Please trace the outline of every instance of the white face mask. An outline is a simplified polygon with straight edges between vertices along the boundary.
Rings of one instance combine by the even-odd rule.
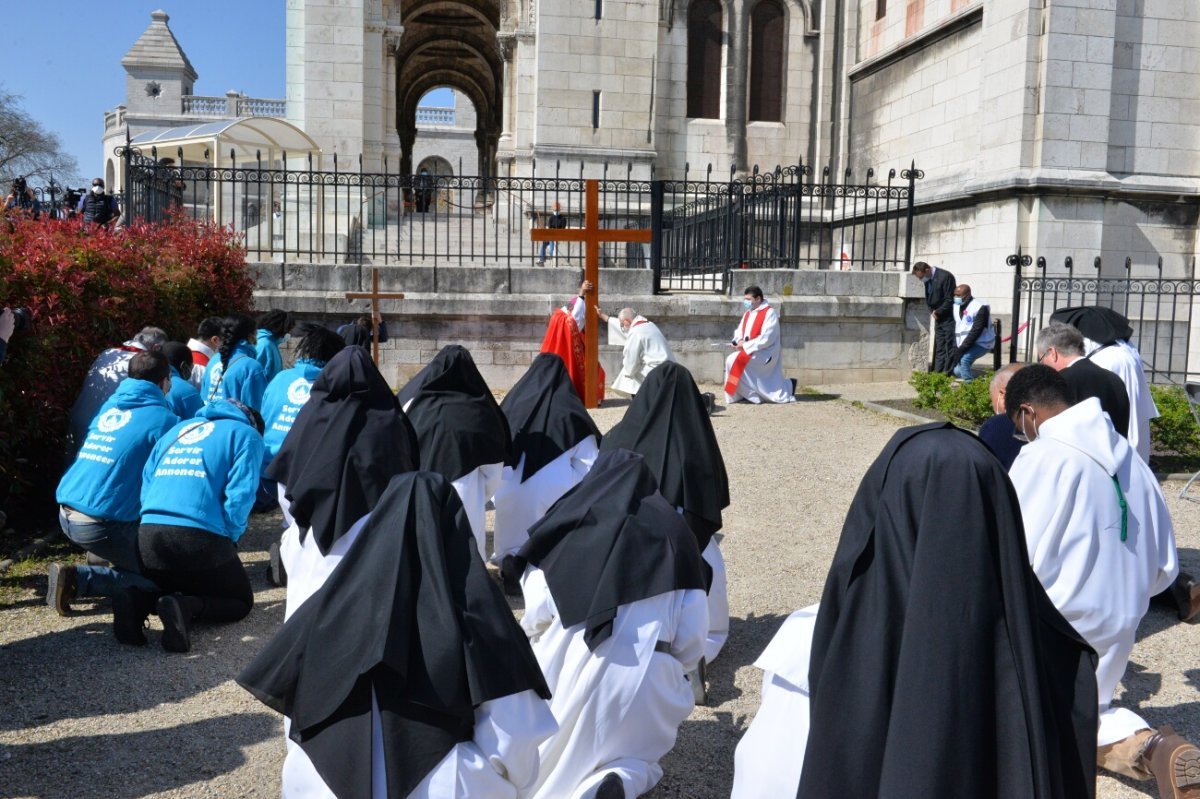
[[[749,299],[743,299],[743,306],[746,311],[753,309],[753,302]]]
[[[96,194],[104,194],[104,188],[98,185],[94,185],[92,188],[92,192]]]

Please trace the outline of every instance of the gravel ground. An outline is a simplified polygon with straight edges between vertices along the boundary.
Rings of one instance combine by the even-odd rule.
[[[0,609],[0,797],[277,797],[283,745],[279,718],[236,686],[231,679],[256,653],[281,622],[284,591],[265,582],[266,548],[280,530],[278,514],[255,517],[241,547],[256,590],[256,610],[242,623],[197,631],[189,655],[168,655],[158,648],[157,620],[152,618],[151,645],[141,650],[119,646],[112,637],[108,606],[79,604],[77,615],[61,619],[43,604],[44,579],[24,591],[7,579]],[[699,799],[729,796],[734,747],[758,708],[761,673],[751,665],[788,613],[818,599],[845,513],[862,474],[901,422],[824,396],[835,393],[847,399],[886,399],[839,385],[787,406],[733,406],[713,417],[731,477],[732,506],[726,511],[723,549],[730,573],[731,638],[709,671],[710,701],[682,725],[677,746],[663,761],[665,777],[649,797]],[[1200,670],[1195,661],[1200,628],[1179,624],[1168,612],[1152,608],[1141,628],[1122,702],[1139,708],[1152,724],[1170,723],[1193,740],[1200,739],[1197,687]],[[1185,568],[1200,573],[1200,505],[1175,499],[1180,485],[1165,485]],[[1098,793],[1102,799],[1154,796],[1153,790],[1101,776]],[[624,402],[595,411],[602,430],[620,420]]]

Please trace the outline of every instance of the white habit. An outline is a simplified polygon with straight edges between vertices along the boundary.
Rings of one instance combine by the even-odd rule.
[[[729,616],[727,578],[725,563],[715,535],[703,551],[701,555],[713,570],[713,579],[707,596],[709,627],[704,648],[704,656],[706,663],[712,663],[720,652],[728,638],[729,628]]]
[[[632,322],[628,333],[622,332],[619,321],[615,316],[608,319],[609,343],[623,345],[622,368],[612,384],[613,389],[624,394],[635,395],[640,388],[642,382],[652,369],[665,362],[677,360],[673,354],[665,337],[654,323],[639,315]]]
[[[725,396],[727,404],[743,399],[755,404],[764,402],[785,403],[795,401],[790,381],[784,377],[781,356],[781,343],[778,313],[764,301],[757,309],[750,310],[745,313],[733,336],[734,344],[742,345],[727,357],[725,367],[726,383],[741,350],[750,353],[751,357],[742,374],[735,393],[731,394],[727,390]],[[765,314],[759,336],[752,336],[758,317]]]
[[[522,482],[525,459],[523,454],[515,468],[505,466],[493,500],[495,512],[492,562],[499,563],[505,555],[515,554],[528,538],[528,529],[540,520],[554,503],[583,479],[591,468],[598,454],[598,441],[590,435]]]
[[[798,790],[809,732],[810,704],[808,673],[813,638],[819,605],[813,605],[794,612],[787,618],[754,665],[764,671],[760,707],[736,748],[734,778],[731,799],[761,799],[765,797],[794,797]]]
[[[1179,570],[1172,524],[1159,486],[1148,466],[1115,430],[1095,398],[1090,398],[1039,424],[1035,440],[1023,447],[1009,474],[1019,498],[1032,568],[1057,609],[1099,654],[1097,675],[1100,710],[1099,746],[1114,743],[1150,726],[1129,709],[1109,707],[1134,645],[1137,626],[1148,609],[1150,597],[1168,588]],[[1122,514],[1113,476],[1117,477],[1128,508],[1126,541],[1121,541]]]
[[[558,729],[547,702],[531,690],[482,703],[475,711],[474,740],[456,745],[409,795],[409,799],[476,799],[480,797],[515,799],[537,778],[539,768],[538,746]],[[288,576],[285,620],[328,580],[371,516],[367,514],[333,544],[328,555],[322,556],[312,535],[306,535],[302,545],[294,523],[282,536],[281,554]],[[336,799],[300,746],[287,737],[290,724],[286,718],[284,724],[287,753],[282,772],[282,796],[286,799]],[[373,799],[387,799],[382,733],[377,705],[373,696],[372,731]]]
[[[679,727],[695,706],[692,689],[684,675],[699,663],[708,624],[706,599],[703,590],[678,590],[621,606],[614,619],[612,636],[591,652],[583,641],[585,622],[564,629],[542,571],[529,566],[522,579],[526,609],[521,625],[528,633],[552,694],[551,708],[560,730],[540,746],[541,772],[532,789],[522,793],[523,799],[591,799],[607,772],[619,773],[628,796],[638,796],[652,789],[663,774],[658,762],[674,745]],[[670,654],[654,650],[658,641],[669,643]]]
[[[1151,395],[1142,360],[1137,349],[1122,339],[1110,346],[1102,347],[1097,343],[1085,338],[1085,347],[1089,360],[1119,376],[1125,385],[1130,405],[1130,419],[1127,437],[1129,443],[1145,461],[1149,460],[1151,444],[1150,420],[1158,417],[1159,413]]]

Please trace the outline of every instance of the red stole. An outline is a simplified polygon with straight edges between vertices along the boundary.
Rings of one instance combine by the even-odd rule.
[[[206,367],[210,359],[207,355],[199,351],[192,350],[192,359],[195,366]]]
[[[747,365],[751,359],[752,355],[743,349],[738,353],[729,372],[724,389],[725,393],[731,396],[735,394],[741,378]],[[770,307],[764,302],[759,308],[745,312],[739,330],[738,344],[744,342],[747,337],[746,328],[751,314],[757,314],[750,329],[749,338],[758,338],[761,334],[766,315],[765,311]]]
[[[558,309],[552,314],[541,348],[541,352],[551,352],[557,355],[563,360],[577,395],[582,399],[584,395],[585,367],[585,343],[581,332],[573,316],[564,310]],[[598,362],[595,366],[598,372],[598,399],[603,400],[606,374]]]

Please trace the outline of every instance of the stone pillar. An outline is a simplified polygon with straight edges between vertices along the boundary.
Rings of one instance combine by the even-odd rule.
[[[389,25],[384,30],[385,65],[383,83],[383,124],[384,128],[383,145],[385,153],[393,165],[400,157],[401,144],[398,129],[397,108],[396,104],[398,65],[397,57],[404,29],[403,25]]]
[[[499,32],[496,37],[503,64],[502,86],[501,130],[498,142],[498,150],[504,152],[505,156],[511,158],[515,145],[514,138],[516,95],[514,69],[514,57],[517,45],[516,36],[510,32]]]
[[[727,11],[726,25],[728,32],[726,87],[726,134],[733,163],[739,171],[748,169],[746,135],[748,62],[749,44],[748,19],[744,0],[734,0],[726,5]]]

